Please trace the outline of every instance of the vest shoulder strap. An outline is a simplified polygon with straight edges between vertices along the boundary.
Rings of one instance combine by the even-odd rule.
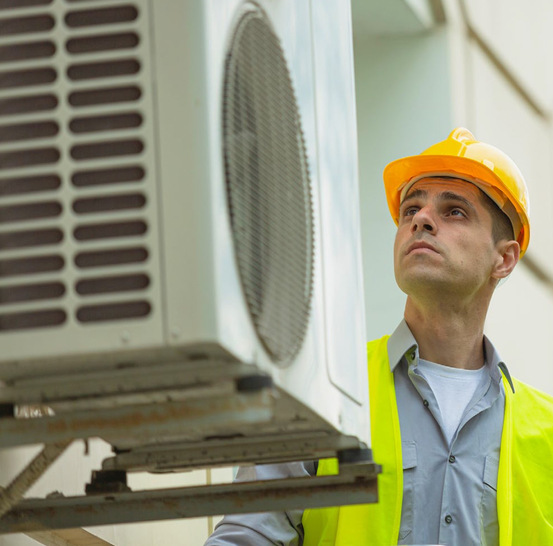
[[[383,470],[378,479],[379,503],[372,504],[321,509],[306,510],[303,517],[303,523],[305,535],[304,546],[348,546],[393,544],[397,543],[400,525],[403,482],[401,448],[401,441],[393,375],[390,370],[386,337],[367,343],[367,360],[368,364],[371,425],[371,445],[375,461],[382,465]],[[337,473],[338,465],[336,459],[326,459],[319,462],[318,475]]]

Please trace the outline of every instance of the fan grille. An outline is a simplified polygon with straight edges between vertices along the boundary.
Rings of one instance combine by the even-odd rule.
[[[223,110],[224,151],[227,191],[235,250],[243,289],[257,334],[273,361],[285,365],[297,354],[303,342],[310,314],[313,278],[313,218],[311,188],[300,118],[289,72],[280,43],[265,13],[256,6],[248,5],[235,29],[226,64]]]

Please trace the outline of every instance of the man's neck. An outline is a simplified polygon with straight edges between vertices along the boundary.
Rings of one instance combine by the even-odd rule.
[[[426,360],[458,368],[469,369],[479,369],[484,363],[483,332],[485,313],[487,307],[483,310],[453,308],[448,306],[439,306],[429,310],[415,304],[413,300],[408,298],[405,310],[405,319],[418,344],[420,357]]]

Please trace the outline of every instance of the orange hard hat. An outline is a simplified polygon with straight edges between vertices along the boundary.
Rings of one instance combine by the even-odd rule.
[[[477,140],[470,131],[464,128],[457,128],[444,140],[430,147],[419,155],[402,158],[390,163],[385,167],[383,175],[388,205],[393,219],[398,225],[400,203],[409,188],[418,180],[425,177],[449,176],[465,180],[474,184],[489,196],[509,218],[512,224],[516,240],[520,243],[521,257],[528,247],[530,231],[529,220],[529,202],[527,186],[519,169],[507,155],[495,147]]]

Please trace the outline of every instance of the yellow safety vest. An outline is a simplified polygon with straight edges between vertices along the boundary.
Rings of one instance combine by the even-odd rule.
[[[498,477],[497,501],[500,542],[501,546],[553,545],[553,398],[518,381],[514,381],[515,394],[504,377],[506,398]],[[302,519],[305,535],[303,546],[390,546],[398,543],[402,505],[403,485],[401,438],[393,374],[390,370],[387,348],[388,336],[367,344],[372,445],[374,460],[383,466],[383,471],[378,479],[379,503],[371,504],[306,510]],[[338,473],[337,459],[326,459],[319,462],[318,475],[325,475]]]

